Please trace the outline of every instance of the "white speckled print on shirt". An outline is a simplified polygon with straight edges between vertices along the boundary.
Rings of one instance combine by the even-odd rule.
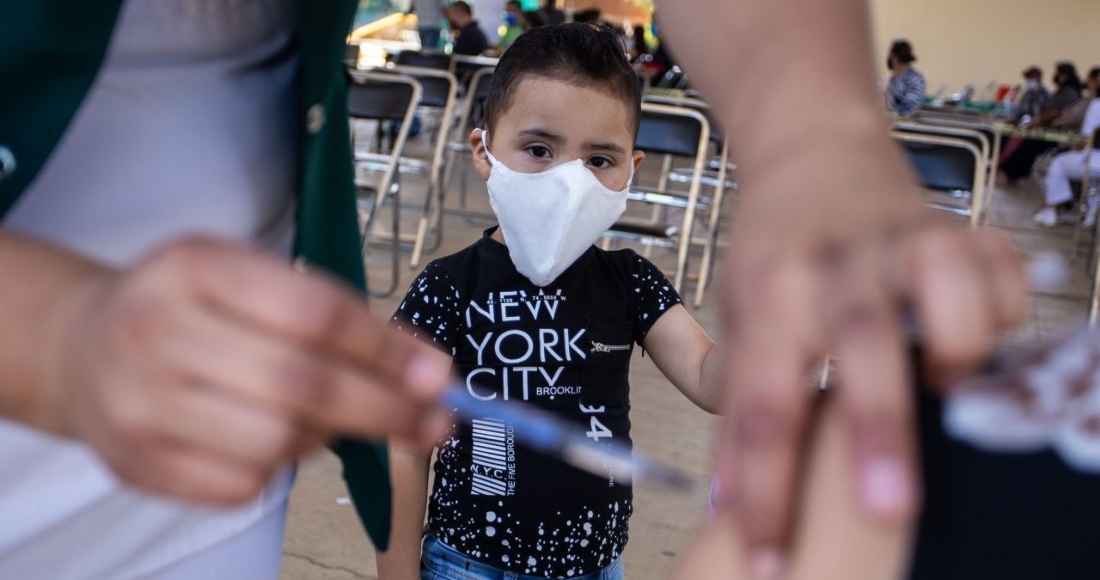
[[[656,320],[681,299],[665,276],[652,264],[631,251],[606,252],[592,247],[551,285],[540,289],[514,269],[506,247],[487,236],[466,250],[434,262],[414,281],[393,320],[399,327],[433,341],[453,355],[459,375],[467,379],[467,393],[474,398],[522,400],[582,425],[594,441],[630,444],[628,368],[634,343],[640,344]],[[613,471],[598,478],[516,446],[511,425],[491,416],[455,425],[451,436],[439,444],[428,522],[431,531],[441,542],[480,562],[519,574],[556,578],[590,574],[614,562],[625,547],[632,508],[632,488],[616,480]]]

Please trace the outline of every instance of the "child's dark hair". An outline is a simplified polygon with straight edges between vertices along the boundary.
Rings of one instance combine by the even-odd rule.
[[[640,119],[641,90],[639,81],[629,65],[623,45],[614,31],[610,27],[588,24],[569,23],[535,28],[520,35],[500,59],[493,76],[490,91],[484,105],[484,127],[492,132],[498,119],[512,106],[517,88],[525,77],[538,77],[559,80],[600,90],[619,99],[628,107],[635,136]]]

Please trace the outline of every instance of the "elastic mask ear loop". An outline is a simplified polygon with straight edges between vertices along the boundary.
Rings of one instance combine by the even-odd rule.
[[[491,152],[489,148],[489,132],[486,130],[482,130],[482,138],[485,149],[487,156],[490,161],[494,166],[499,165],[499,162]]]

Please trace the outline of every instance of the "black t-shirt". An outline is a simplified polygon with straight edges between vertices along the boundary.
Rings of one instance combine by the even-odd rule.
[[[460,29],[458,36],[455,40],[452,48],[452,52],[459,55],[474,56],[480,55],[489,48],[489,43],[486,36],[480,27],[477,21],[472,21]]]
[[[565,15],[562,11],[555,8],[551,8],[547,7],[540,10],[542,17],[546,24],[551,25],[564,23],[566,19]]]
[[[1034,354],[1012,354],[1008,367],[978,378],[943,401],[924,388],[917,389],[925,499],[910,575],[910,580],[1100,580],[1100,445],[1100,346],[1095,335],[1074,335]]]
[[[910,580],[1100,580],[1100,475],[1074,469],[1050,450],[1022,453],[996,453],[984,451],[946,434],[941,423],[942,403],[929,394],[922,394],[919,401],[926,509],[922,515],[914,558],[909,575]]]
[[[659,316],[682,301],[670,282],[654,265],[630,250],[607,252],[592,246],[552,284],[539,289],[515,269],[506,246],[488,237],[492,229],[480,241],[458,253],[431,263],[411,286],[394,319],[396,324],[452,353],[459,376],[466,379],[468,396],[524,401],[584,426],[592,440],[630,445],[628,367],[634,343],[640,344]],[[428,521],[430,530],[441,542],[481,562],[519,574],[548,577],[570,577],[594,572],[618,558],[627,541],[628,522],[632,509],[632,487],[616,480],[613,472],[598,478],[532,452],[513,441],[512,426],[490,416],[470,423],[458,422],[449,438],[439,444]]]

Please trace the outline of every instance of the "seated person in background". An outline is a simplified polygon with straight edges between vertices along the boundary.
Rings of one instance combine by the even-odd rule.
[[[565,14],[560,10],[556,8],[556,0],[546,0],[545,5],[539,12],[542,20],[544,24],[561,24],[565,22],[566,18]]]
[[[525,11],[522,13],[523,19],[523,29],[526,31],[543,26],[547,24],[540,11]]]
[[[652,49],[652,58],[643,63],[643,74],[649,76],[652,85],[658,86],[664,75],[676,66],[676,64],[668,48],[668,43],[661,41],[658,35],[659,28],[656,11],[652,16],[652,20],[651,29],[657,41],[656,49]]]
[[[580,23],[596,23],[600,22],[603,13],[597,8],[593,8],[576,12],[574,16],[574,21]]]
[[[924,102],[926,94],[926,84],[923,76],[911,64],[917,60],[910,43],[904,40],[898,40],[893,43],[888,54],[887,64],[892,74],[887,89],[887,105],[890,112],[905,116],[911,115],[917,112]]]
[[[505,11],[502,16],[503,24],[505,28],[505,32],[501,35],[496,48],[499,53],[503,53],[515,40],[518,36],[524,32],[525,28],[524,16],[521,2],[517,0],[509,0],[505,5]]]
[[[1015,184],[1020,179],[1030,176],[1036,158],[1056,145],[1047,141],[1035,139],[1009,138],[1003,145],[999,168],[1010,185]],[[1017,105],[1017,113],[1012,122],[1026,126],[1038,126],[1044,111],[1048,111],[1051,100],[1050,94],[1042,84],[1042,70],[1036,66],[1031,66],[1022,72],[1027,85]]]
[[[1069,62],[1061,62],[1056,65],[1054,80],[1057,89],[1047,106],[1040,115],[1039,122],[1040,126],[1050,126],[1052,122],[1082,99],[1082,84],[1075,66]]]
[[[1052,121],[1052,125],[1055,129],[1078,131],[1081,127],[1088,109],[1092,101],[1096,97],[1097,91],[1100,87],[1100,67],[1093,67],[1089,72],[1085,81],[1085,88],[1082,94],[1082,98]]]
[[[1089,99],[1083,99],[1080,80],[1073,63],[1064,62],[1057,65],[1054,81],[1058,89],[1052,97],[1038,119],[1037,125],[1077,131],[1083,122]],[[1012,139],[1005,145],[1007,153],[1002,156],[1001,168],[1010,183],[1031,174],[1036,159],[1041,155],[1057,147],[1054,143],[1036,139]]]
[[[682,305],[675,288],[655,266],[632,250],[606,251],[592,245],[623,213],[630,181],[645,155],[633,149],[640,118],[641,91],[614,30],[575,22],[538,28],[522,35],[500,59],[485,106],[485,131],[476,128],[470,137],[474,167],[485,180],[499,224],[466,250],[430,263],[413,284],[393,319],[397,326],[438,346],[453,357],[456,374],[466,380],[466,397],[523,401],[584,426],[593,442],[630,445],[630,398],[628,374],[633,344],[640,344],[669,381],[699,407],[714,413],[719,403],[721,372],[715,346]],[[430,454],[393,444],[394,520],[390,550],[378,558],[380,580],[434,578],[495,579],[533,576],[587,580],[620,580],[632,506],[632,487],[610,472],[598,478],[506,442],[513,426],[487,416],[474,422],[456,421],[448,438],[438,444],[434,486],[429,503],[426,535],[422,537]]]
[[[459,0],[447,6],[447,18],[451,23],[456,33],[456,38],[453,44],[452,53],[457,55],[476,56],[486,51],[490,46],[485,34],[480,27],[477,21],[473,19],[471,5],[463,0]]]
[[[628,48],[628,53],[633,63],[636,62],[642,57],[650,54],[650,50],[646,41],[645,32],[645,27],[641,25],[634,25]]]
[[[496,48],[488,50],[485,55],[499,56],[523,33],[535,28],[546,25],[538,11],[519,11],[521,6],[518,1],[513,0],[507,3],[504,23],[507,28],[505,33],[501,38]]]
[[[1043,111],[1047,109],[1051,98],[1050,94],[1042,84],[1042,70],[1037,66],[1031,66],[1024,70],[1022,75],[1025,80],[1025,90],[1017,104],[1017,111],[1014,122],[1020,124],[1028,125],[1038,121]]]
[[[1037,224],[1047,227],[1052,227],[1058,223],[1058,206],[1073,199],[1073,193],[1070,181],[1082,179],[1087,162],[1090,176],[1100,176],[1100,154],[1082,147],[1075,150],[1060,154],[1053,159],[1045,180],[1045,194],[1046,206],[1032,217]],[[1087,136],[1091,136],[1100,126],[1100,94],[1094,91],[1080,131]],[[1089,197],[1085,223],[1085,227],[1092,227],[1095,223],[1098,206],[1096,201]]]

